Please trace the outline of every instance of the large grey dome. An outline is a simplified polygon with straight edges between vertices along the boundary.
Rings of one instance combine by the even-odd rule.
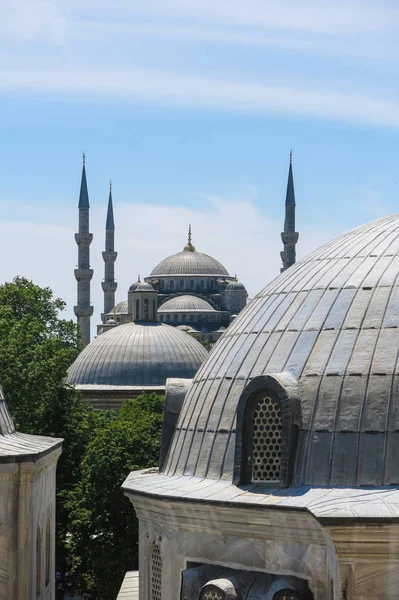
[[[164,386],[167,378],[192,378],[200,365],[207,356],[207,352],[197,340],[176,328],[160,323],[136,323],[132,322],[115,327],[96,338],[83,350],[68,370],[67,382],[79,385],[142,386]]]
[[[158,313],[171,313],[176,312],[199,313],[216,312],[214,308],[206,301],[202,298],[190,295],[181,295],[170,299],[163,303],[158,310]]]
[[[185,250],[168,257],[159,263],[151,272],[150,277],[171,276],[208,276],[229,277],[227,270],[215,259],[205,254],[198,252]]]
[[[292,485],[345,486],[375,486],[399,484],[399,287],[399,215],[378,220],[349,232],[326,244],[284,272],[263,289],[235,320],[220,339],[198,372],[186,397],[164,470],[167,475],[192,475],[233,481],[238,429],[237,411],[242,390],[257,376],[285,373],[280,380],[297,381],[301,416]]]

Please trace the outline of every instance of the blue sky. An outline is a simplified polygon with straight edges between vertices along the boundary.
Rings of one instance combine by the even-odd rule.
[[[374,218],[397,212],[399,185],[399,77],[399,5],[394,2],[309,2],[150,0],[144,2],[91,0],[3,0],[0,27],[0,166],[1,250],[3,255],[1,281],[23,273],[66,299],[70,316],[75,294],[73,271],[77,258],[74,241],[82,150],[86,151],[88,181],[92,210],[95,322],[101,310],[101,295],[103,230],[109,181],[112,177],[116,215],[118,300],[139,271],[144,277],[163,256],[179,251],[185,242],[187,226],[191,221],[196,248],[216,257],[243,280],[252,296],[278,273],[281,229],[289,153],[293,147],[300,256],[337,234]]]

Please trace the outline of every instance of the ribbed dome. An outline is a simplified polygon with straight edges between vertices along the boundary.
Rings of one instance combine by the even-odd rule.
[[[116,326],[94,339],[80,354],[68,370],[67,382],[77,384],[89,384],[137,386],[165,385],[166,379],[170,377],[183,378],[192,378],[200,365],[207,356],[207,352],[197,340],[176,328],[160,323],[132,323]]]
[[[180,276],[202,276],[200,275],[209,276],[230,277],[225,268],[215,259],[205,254],[199,252],[186,250],[168,257],[159,263],[151,272],[150,277],[171,276],[171,275]]]
[[[130,286],[129,291],[146,291],[153,292],[155,291],[152,285],[144,281],[145,282],[139,281],[137,281]]]
[[[246,291],[245,286],[240,282],[236,280],[229,283],[226,288],[226,291]]]
[[[331,241],[274,279],[239,315],[220,339],[195,377],[184,403],[165,469],[167,475],[193,474],[199,477],[233,480],[237,420],[236,413],[241,392],[255,376],[287,372],[298,380],[302,422],[296,453],[293,485],[361,486],[399,485],[399,296],[399,214],[362,226]]]
[[[190,295],[181,295],[170,299],[163,303],[158,310],[158,313],[175,313],[188,312],[192,313],[216,312],[214,308],[206,301],[202,298]]]

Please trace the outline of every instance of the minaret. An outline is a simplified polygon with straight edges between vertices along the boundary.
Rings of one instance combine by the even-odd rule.
[[[284,250],[280,253],[283,264],[281,271],[282,272],[291,266],[296,262],[296,244],[299,237],[299,233],[295,231],[295,212],[296,208],[293,176],[292,163],[292,150],[290,153],[290,162],[288,178],[285,208],[285,215],[284,230],[281,234],[281,238],[284,245]]]
[[[90,303],[90,282],[93,275],[93,271],[90,267],[90,245],[94,236],[89,231],[89,211],[90,207],[87,186],[85,164],[85,156],[83,153],[83,163],[81,184],[79,202],[79,231],[75,236],[75,240],[78,246],[78,266],[75,270],[75,277],[77,281],[77,304],[74,309],[85,346],[90,342],[90,319],[93,313],[93,308]]]
[[[104,294],[104,313],[102,316],[103,323],[106,315],[111,313],[115,305],[115,292],[117,288],[117,284],[115,280],[114,264],[118,254],[114,251],[114,238],[115,230],[112,197],[112,184],[110,181],[110,187],[106,222],[105,245],[105,250],[102,254],[105,263],[104,272],[104,280],[102,283],[102,287]]]

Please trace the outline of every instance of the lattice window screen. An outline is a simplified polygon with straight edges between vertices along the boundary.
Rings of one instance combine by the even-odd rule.
[[[202,592],[201,600],[224,600],[224,595],[221,594],[221,593],[214,589],[207,589],[209,590],[204,590],[203,594]]]
[[[271,398],[266,396],[260,399],[257,405],[254,413],[253,426],[252,468],[252,481],[280,481],[281,446],[282,428],[280,406]]]
[[[161,596],[162,570],[162,560],[159,545],[154,542],[152,546],[151,553],[151,577],[150,581],[151,591],[151,600],[161,600]]]

